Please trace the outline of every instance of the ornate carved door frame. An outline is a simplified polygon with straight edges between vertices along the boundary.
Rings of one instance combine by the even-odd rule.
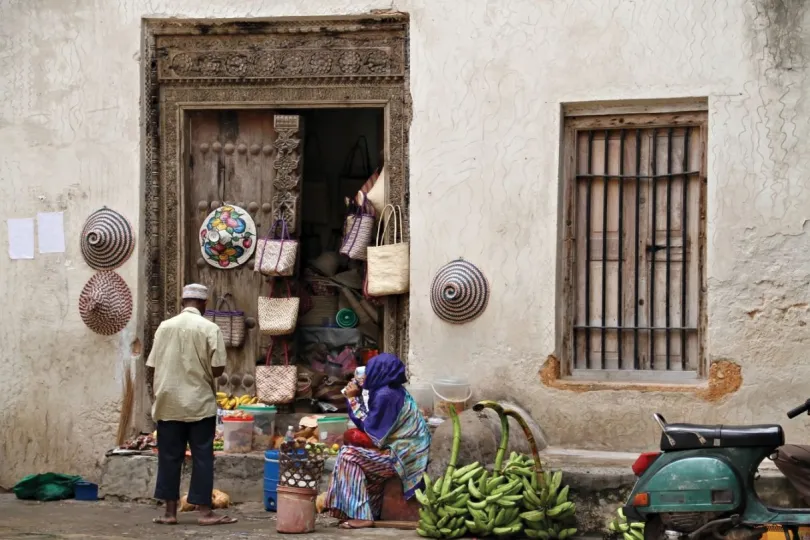
[[[408,87],[408,16],[403,14],[379,14],[359,17],[225,20],[146,19],[143,24],[142,67],[143,71],[144,231],[142,243],[146,280],[143,316],[144,340],[147,355],[159,322],[178,313],[183,282],[183,232],[182,161],[186,112],[197,109],[378,107],[385,109],[387,193],[389,202],[402,205],[405,237],[409,236],[408,182],[408,132],[411,111]],[[388,298],[384,309],[383,350],[394,352],[406,360],[408,348],[408,297]],[[294,122],[283,135],[291,144],[277,154],[277,167],[286,167],[282,160],[298,160],[301,149],[297,141]],[[298,205],[300,174],[294,171],[290,189],[275,195],[274,205],[290,209]]]

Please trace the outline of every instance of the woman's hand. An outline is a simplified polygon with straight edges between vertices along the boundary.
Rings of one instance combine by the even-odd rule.
[[[353,379],[345,388],[345,392],[346,397],[350,398],[354,398],[362,394],[362,392],[360,388]]]

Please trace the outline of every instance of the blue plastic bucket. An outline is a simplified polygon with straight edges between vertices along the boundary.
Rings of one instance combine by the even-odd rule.
[[[265,489],[264,492],[264,504],[266,511],[273,512],[277,512],[277,491]]]
[[[265,452],[264,477],[264,506],[267,511],[276,511],[277,507],[277,492],[279,477],[279,452],[276,450],[269,450]]]
[[[74,484],[75,499],[82,501],[98,501],[98,485],[94,483],[83,481],[79,481]]]

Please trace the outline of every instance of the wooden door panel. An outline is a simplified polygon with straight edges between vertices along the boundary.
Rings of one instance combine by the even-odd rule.
[[[244,311],[247,318],[257,319],[257,297],[265,292],[267,285],[260,275],[253,272],[253,256],[249,261],[235,269],[222,269],[211,266],[202,259],[198,236],[200,227],[211,210],[224,203],[238,205],[247,210],[256,223],[257,235],[264,236],[272,220],[271,208],[274,192],[276,150],[274,146],[277,134],[273,127],[274,111],[264,110],[210,110],[189,112],[187,125],[186,168],[184,188],[185,213],[184,217],[185,281],[204,283],[210,290],[209,308],[215,308],[218,299],[227,292],[232,295],[233,308]],[[262,345],[257,328],[248,329],[244,345],[239,348],[229,348],[226,375],[254,375],[255,363],[260,354]],[[226,385],[223,389],[237,394],[255,392],[253,385]]]

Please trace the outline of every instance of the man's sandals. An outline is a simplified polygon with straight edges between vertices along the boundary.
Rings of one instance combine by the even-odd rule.
[[[235,523],[239,520],[225,515],[215,515],[213,516],[205,517],[198,519],[198,525],[203,526],[225,525]],[[175,518],[164,516],[153,518],[153,523],[163,525],[177,525],[179,521]]]

